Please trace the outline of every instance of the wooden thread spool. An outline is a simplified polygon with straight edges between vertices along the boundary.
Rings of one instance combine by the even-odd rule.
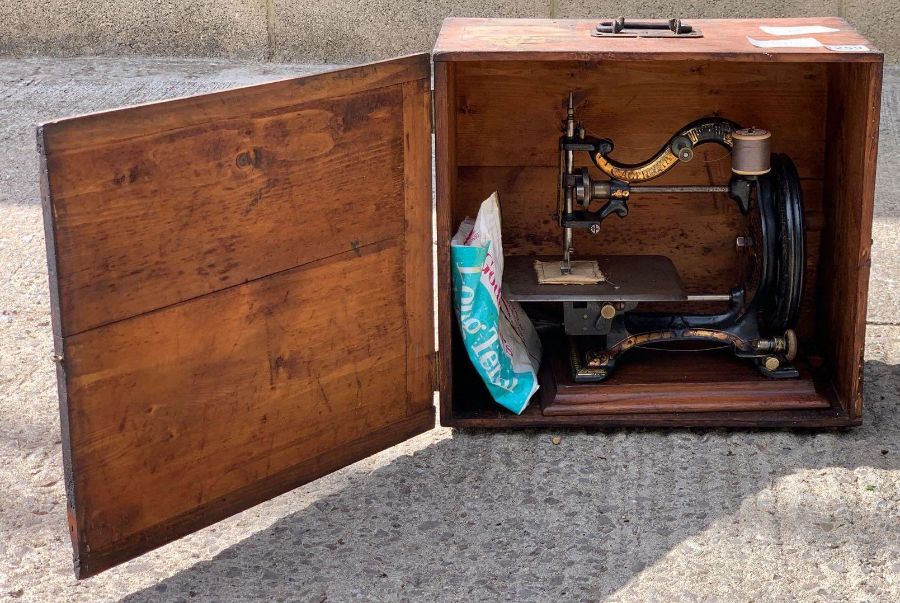
[[[770,170],[770,151],[771,133],[766,130],[751,127],[734,131],[732,135],[733,140],[732,171],[736,174],[749,176],[767,174]]]

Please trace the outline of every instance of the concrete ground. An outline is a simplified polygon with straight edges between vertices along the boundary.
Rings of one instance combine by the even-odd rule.
[[[900,22],[897,17],[897,0],[613,0],[324,0],[316,2],[289,0],[136,0],[0,0],[0,56],[211,56],[241,60],[265,60],[299,62],[356,62],[431,50],[444,17],[613,18],[622,15],[632,18],[757,18],[841,16],[854,26],[893,62],[900,60]]]
[[[865,374],[867,382],[865,426],[847,432],[812,434],[715,430],[673,431],[530,431],[487,433],[437,429],[89,580],[73,580],[61,469],[59,429],[33,123],[60,116],[216,89],[320,69],[289,65],[252,65],[203,60],[30,59],[0,61],[0,369],[0,601],[345,601],[352,600],[683,601],[899,601],[900,597],[900,174],[900,69],[886,72]]]

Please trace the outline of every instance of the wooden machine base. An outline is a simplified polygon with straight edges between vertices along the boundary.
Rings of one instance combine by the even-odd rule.
[[[600,383],[574,383],[566,354],[548,354],[541,376],[539,394],[544,416],[679,412],[744,411],[829,408],[830,401],[818,392],[809,371],[801,365],[798,379],[770,379],[759,374],[750,362],[733,357],[728,351],[670,352],[635,350],[624,357],[610,378]]]
[[[557,382],[553,375],[555,362],[567,367],[560,342],[553,337],[544,338],[544,359],[539,374],[540,388],[522,414],[516,415],[495,403],[468,358],[458,335],[454,328],[455,345],[453,349],[454,385],[451,397],[444,406],[440,424],[450,427],[469,429],[502,429],[536,427],[595,427],[604,428],[637,427],[667,428],[682,427],[715,427],[785,429],[832,429],[860,425],[861,419],[850,417],[837,399],[827,374],[818,369],[812,370],[806,362],[796,363],[801,372],[800,379],[774,381],[760,375],[752,365],[721,352],[673,353],[636,350],[625,356],[616,368],[616,373],[601,384],[573,384],[570,379]],[[552,409],[559,391],[563,392],[559,402],[571,401],[572,393],[602,390],[601,403],[590,409],[569,404],[571,414],[548,414],[543,408]],[[746,390],[751,392],[742,405],[726,405],[718,390],[728,384],[746,384]],[[654,383],[668,392],[663,398],[647,396],[645,387]],[[784,388],[797,394],[755,391],[755,386]],[[690,401],[700,404],[709,399],[717,401],[702,408],[684,410]]]

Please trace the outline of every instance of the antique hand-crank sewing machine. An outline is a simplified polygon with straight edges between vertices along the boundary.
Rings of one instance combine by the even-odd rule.
[[[794,164],[787,155],[770,155],[770,132],[753,127],[744,129],[728,119],[715,117],[697,120],[678,131],[647,162],[626,165],[611,158],[613,140],[586,135],[584,126],[576,120],[573,96],[569,95],[560,146],[558,217],[563,239],[561,259],[540,258],[531,269],[524,264],[529,258],[513,258],[507,295],[513,300],[563,302],[563,326],[569,340],[572,375],[575,382],[601,381],[609,377],[622,355],[635,348],[671,349],[683,342],[706,341],[717,347],[730,347],[737,357],[751,359],[762,374],[775,378],[798,377],[798,372],[791,364],[799,347],[792,327],[799,310],[805,261],[803,211],[799,180]],[[613,215],[624,219],[629,213],[628,201],[634,195],[726,193],[747,217],[749,233],[734,237],[747,256],[746,280],[725,293],[686,294],[675,266],[670,259],[657,255],[609,256],[587,260],[573,260],[575,231],[584,230],[597,236],[605,219]],[[694,158],[695,147],[713,142],[730,151],[732,176],[727,184],[700,186],[661,186],[641,185]],[[711,314],[653,313],[636,311],[640,303],[656,302],[727,302],[726,310]],[[609,180],[594,180],[586,167],[576,168],[576,157],[583,152]],[[595,210],[594,201],[604,203]]]

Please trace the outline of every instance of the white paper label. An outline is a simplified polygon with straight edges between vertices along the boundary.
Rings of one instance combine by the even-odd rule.
[[[817,39],[809,37],[801,38],[782,39],[770,40],[758,40],[747,36],[750,43],[757,47],[764,48],[814,48],[823,46]]]
[[[785,36],[819,34],[822,33],[830,33],[840,31],[839,29],[818,25],[802,26],[764,26],[759,27],[764,32],[771,35]]]
[[[826,48],[832,51],[841,52],[868,52],[869,48],[864,45],[827,45]]]

